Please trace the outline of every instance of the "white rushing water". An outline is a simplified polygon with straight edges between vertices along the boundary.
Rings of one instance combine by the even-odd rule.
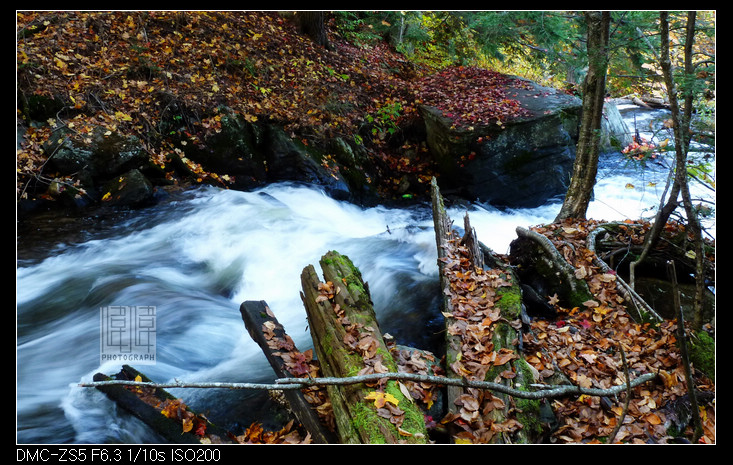
[[[54,443],[157,442],[140,421],[120,412],[97,390],[76,387],[98,372],[113,374],[120,370],[120,363],[100,364],[100,308],[115,305],[156,307],[156,364],[138,367],[154,380],[245,382],[269,381],[273,376],[259,348],[247,335],[238,308],[244,300],[265,300],[302,351],[311,345],[300,293],[300,274],[305,266],[316,263],[330,249],[350,256],[368,282],[382,328],[407,345],[430,349],[441,336],[435,242],[429,205],[400,209],[382,207],[364,208],[331,199],[315,188],[279,183],[251,193],[207,188],[186,192],[172,201],[143,210],[108,231],[76,245],[58,245],[47,259],[17,266],[17,379],[18,441],[25,443]],[[588,217],[610,220],[650,216],[664,187],[665,168],[641,172],[613,161],[604,162]],[[480,205],[471,206],[468,213],[481,241],[499,253],[506,253],[517,228],[553,221],[561,205],[551,204],[539,208],[501,211]],[[236,421],[244,426],[257,419],[264,400],[260,393],[193,390],[172,392],[226,426]],[[449,209],[456,225],[461,225],[465,209]]]

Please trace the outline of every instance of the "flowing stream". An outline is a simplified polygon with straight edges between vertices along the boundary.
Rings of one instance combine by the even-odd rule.
[[[269,382],[274,376],[260,350],[247,334],[238,309],[243,300],[265,300],[302,351],[312,346],[300,294],[300,274],[305,265],[316,264],[325,251],[336,250],[351,257],[368,282],[382,330],[395,336],[400,343],[435,350],[442,335],[434,232],[429,204],[402,209],[382,207],[364,208],[331,199],[316,188],[279,183],[250,193],[205,187],[177,194],[164,203],[144,209],[105,227],[91,227],[74,240],[50,239],[57,244],[40,252],[23,243],[18,248],[17,283],[17,441],[23,443],[139,443],[160,442],[145,425],[122,411],[95,389],[76,387],[98,372],[113,374],[120,369],[120,362],[100,362],[100,308],[112,306],[153,306],[156,310],[156,364],[137,367],[155,381]],[[654,164],[641,171],[613,156],[604,156],[588,218],[612,220],[650,216],[663,190],[668,169]],[[175,390],[170,391],[220,425],[233,428],[267,418],[268,400],[263,392],[212,390]],[[517,226],[529,226],[554,220],[561,204],[553,203],[538,208],[502,211],[475,203],[467,207],[481,241],[499,253],[506,253]],[[645,118],[658,117],[660,112],[637,112],[637,123],[644,134]],[[459,226],[466,208],[452,208],[449,212]],[[713,196],[703,189],[700,195]]]

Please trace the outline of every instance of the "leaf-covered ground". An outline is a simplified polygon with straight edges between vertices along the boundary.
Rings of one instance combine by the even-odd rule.
[[[515,116],[521,109],[501,92],[504,77],[488,71],[462,67],[445,69],[439,74],[413,65],[383,43],[357,46],[344,40],[330,27],[332,50],[326,50],[297,32],[294,22],[273,12],[17,12],[17,78],[21,107],[35,95],[54,99],[59,110],[42,125],[30,127],[17,154],[19,196],[30,178],[53,179],[54,173],[42,172],[48,155],[43,146],[62,126],[72,130],[79,138],[89,138],[95,126],[125,135],[134,134],[144,141],[151,160],[166,169],[169,154],[188,144],[200,144],[206,135],[221,128],[220,109],[225,107],[250,121],[265,120],[280,123],[293,137],[309,144],[338,136],[363,141],[373,157],[393,170],[396,181],[404,173],[428,175],[429,164],[418,157],[407,157],[402,154],[411,147],[390,147],[384,140],[401,125],[417,115],[416,105],[423,102],[438,106],[462,125],[495,123]],[[189,160],[189,169],[199,178],[226,186],[231,180],[227,173],[211,173]]]
[[[534,320],[532,324],[533,335],[524,342],[530,347],[528,359],[542,378],[552,376],[557,369],[578,386],[604,389],[626,382],[619,346],[623,347],[631,375],[658,373],[663,382],[647,383],[633,390],[628,409],[616,437],[617,442],[631,443],[664,442],[670,439],[668,428],[676,426],[677,414],[668,408],[687,393],[684,368],[680,353],[676,321],[665,320],[660,325],[636,322],[623,304],[633,307],[620,296],[616,274],[602,271],[593,262],[593,253],[587,248],[586,239],[599,222],[589,222],[556,224],[534,228],[553,241],[558,249],[576,270],[576,276],[585,279],[595,299],[585,303],[583,307],[569,309],[558,307],[559,317],[556,321]],[[622,415],[625,395],[619,395],[617,400],[586,396],[553,401],[552,405],[561,423],[553,438],[564,443],[597,442],[608,436],[615,428]],[[715,443],[715,404],[700,402],[704,433],[701,443]],[[641,243],[648,224],[630,224],[619,237],[622,243]],[[715,384],[700,372],[695,371],[696,390],[714,394]]]
[[[616,430],[615,443],[658,443],[675,442],[677,434],[689,439],[692,435],[690,426],[674,405],[685,400],[688,392],[679,344],[677,322],[668,320],[657,323],[639,323],[628,313],[635,307],[621,296],[616,273],[600,268],[587,246],[587,237],[600,223],[592,220],[539,226],[532,229],[549,238],[574,270],[576,277],[586,281],[594,298],[575,308],[564,308],[558,305],[556,297],[549,296],[549,303],[557,309],[558,317],[553,319],[535,318],[523,337],[522,351],[526,361],[532,366],[536,383],[552,385],[563,379],[580,388],[608,389],[625,383],[627,367],[632,379],[646,373],[658,373],[657,379],[632,389],[628,407],[624,409],[626,393],[610,397],[580,395],[548,400],[556,417],[551,429],[545,440],[554,443],[605,443]],[[475,270],[464,247],[457,245],[446,259],[445,271],[450,279],[450,298],[454,305],[454,323],[446,330],[461,337],[461,356],[448,369],[467,379],[483,380],[491,366],[501,367],[515,356],[513,352],[492,347],[492,328],[495,322],[507,317],[500,310],[500,297],[495,290],[508,284],[497,270]],[[517,418],[514,414],[498,425],[486,419],[486,412],[496,408],[505,408],[505,403],[490,394],[475,389],[457,399],[458,412],[446,419],[459,429],[453,440],[460,442],[487,442],[501,431],[517,431]],[[715,383],[700,371],[692,369],[703,426],[702,443],[715,443]],[[619,226],[618,243],[641,245],[649,224],[628,222]],[[514,378],[518,373],[504,369],[494,381]],[[670,225],[667,232],[676,233],[678,227]],[[519,328],[523,325],[517,319],[511,326]],[[626,368],[623,362],[621,348],[626,357]]]

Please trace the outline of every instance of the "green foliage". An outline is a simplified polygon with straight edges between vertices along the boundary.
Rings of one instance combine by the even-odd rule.
[[[398,129],[397,123],[402,113],[403,108],[401,103],[397,101],[393,101],[384,104],[379,107],[375,113],[367,115],[366,118],[367,122],[374,125],[372,129],[372,134],[382,139],[389,135],[394,134]]]
[[[369,13],[349,11],[337,11],[333,13],[335,19],[334,24],[336,31],[344,37],[347,41],[352,42],[358,45],[364,45],[373,43],[381,40],[381,35],[370,26],[372,21]]]

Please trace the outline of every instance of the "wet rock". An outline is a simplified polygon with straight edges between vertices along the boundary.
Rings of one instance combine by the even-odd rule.
[[[515,85],[506,89],[507,97],[518,100],[528,114],[509,121],[470,128],[453,127],[452,121],[434,107],[421,106],[421,112],[426,124],[428,145],[440,172],[441,188],[446,191],[453,191],[465,198],[487,202],[497,206],[514,207],[536,207],[565,194],[572,173],[582,102],[578,98],[556,89],[541,86],[533,82],[517,78]]]
[[[139,207],[144,205],[152,200],[154,192],[153,187],[149,180],[137,169],[133,169],[107,182],[102,190],[104,194],[102,198],[102,202],[107,202],[110,206],[133,207]]]

